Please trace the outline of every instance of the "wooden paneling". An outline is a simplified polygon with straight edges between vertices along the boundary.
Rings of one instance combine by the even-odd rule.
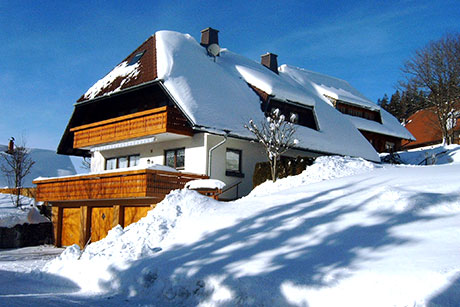
[[[36,189],[34,188],[21,188],[20,191],[20,195],[32,198],[35,198],[36,193]],[[0,188],[0,193],[5,194],[12,194],[16,195],[17,193],[17,188]]]
[[[376,151],[380,153],[386,151],[385,146],[385,142],[390,142],[395,144],[395,148],[394,150],[398,151],[401,147],[401,140],[402,139],[391,136],[360,130],[359,130],[364,137],[369,141]]]
[[[179,111],[172,107],[161,107],[153,109],[102,121],[73,128],[69,130],[74,133],[74,148],[82,148],[95,145],[132,139],[156,134],[169,132],[178,134],[191,136],[193,133],[185,118]]]
[[[124,207],[124,227],[125,227],[140,220],[142,218],[146,216],[148,211],[152,209],[149,205],[148,207]]]
[[[116,199],[149,198],[155,199],[157,202],[163,199],[172,189],[182,189],[187,181],[198,179],[204,179],[208,176],[176,172],[171,172],[145,169],[141,170],[109,173],[94,175],[81,175],[59,178],[40,180],[33,181],[37,186],[36,199],[40,201],[52,201],[56,202],[63,201],[95,200]]]
[[[112,227],[113,223],[113,207],[93,207],[91,214],[91,242],[95,242],[100,240],[104,238]]]
[[[73,244],[79,244],[80,238],[80,208],[62,208],[62,225],[61,242],[61,246],[69,246]]]

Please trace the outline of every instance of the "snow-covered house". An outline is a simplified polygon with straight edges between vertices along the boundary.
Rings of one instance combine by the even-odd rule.
[[[187,180],[210,177],[225,182],[230,189],[223,194],[222,198],[235,198],[248,194],[252,188],[252,177],[255,164],[267,160],[263,149],[244,126],[249,120],[262,121],[267,113],[276,108],[297,124],[298,146],[286,154],[293,156],[314,156],[334,154],[362,157],[372,161],[379,161],[378,153],[368,140],[378,149],[397,145],[404,139],[414,138],[393,117],[368,100],[344,81],[286,65],[278,68],[276,55],[267,53],[260,64],[218,46],[218,30],[208,28],[202,31],[201,44],[189,35],[170,31],[160,31],[155,33],[103,78],[94,84],[78,101],[58,148],[58,153],[70,155],[91,156],[91,175],[37,180],[39,197],[54,204],[57,245],[79,242],[82,246],[90,237],[94,241],[104,235],[110,227],[119,223],[123,226],[137,219],[172,189],[183,185]],[[73,220],[80,232],[70,235],[68,227],[64,229]],[[94,234],[98,228],[102,234]]]

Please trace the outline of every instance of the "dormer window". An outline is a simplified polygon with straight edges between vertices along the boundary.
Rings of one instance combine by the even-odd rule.
[[[339,100],[337,100],[335,106],[338,111],[344,114],[348,114],[349,115],[366,119],[374,121],[381,123],[381,119],[380,112],[378,111],[371,110],[354,105],[349,104]]]
[[[144,49],[143,51],[136,53],[136,55],[129,61],[128,66],[136,64],[141,58],[144,55],[145,51]]]
[[[318,128],[315,117],[313,107],[306,106],[297,104],[280,101],[272,98],[269,102],[268,106],[265,110],[265,115],[267,116],[277,108],[283,116],[289,121],[296,124],[316,130],[318,130]]]

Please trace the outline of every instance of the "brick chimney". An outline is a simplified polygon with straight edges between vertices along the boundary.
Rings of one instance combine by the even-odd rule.
[[[14,151],[14,139],[13,137],[9,140],[8,149],[7,153],[12,154]]]
[[[218,44],[218,33],[219,31],[210,27],[207,28],[201,31],[201,42],[200,44],[205,47],[207,47],[212,44]]]
[[[275,73],[278,74],[278,70],[277,55],[272,53],[267,53],[261,56],[261,64],[263,65]]]

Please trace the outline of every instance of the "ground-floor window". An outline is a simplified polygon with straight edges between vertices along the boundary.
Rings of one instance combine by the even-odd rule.
[[[123,168],[133,167],[139,165],[139,163],[140,155],[136,154],[137,155],[122,156],[110,158],[106,159],[106,165],[105,169],[108,170]]]
[[[227,148],[226,153],[226,176],[227,176],[243,177],[244,176],[242,172],[242,150]]]
[[[185,148],[179,148],[175,149],[165,150],[165,162],[164,164],[173,168],[184,168],[185,164]]]

